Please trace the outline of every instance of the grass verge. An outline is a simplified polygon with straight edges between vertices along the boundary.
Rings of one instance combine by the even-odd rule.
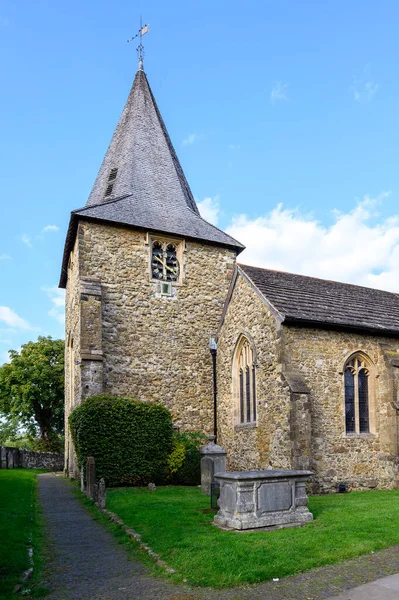
[[[107,491],[107,508],[118,515],[124,522],[142,535],[142,539],[178,573],[171,578],[178,580],[186,579],[190,585],[226,588],[248,583],[252,584],[283,577],[324,565],[336,563],[358,555],[372,552],[399,543],[399,490],[362,492],[314,497],[310,498],[309,507],[315,517],[315,521],[303,527],[264,532],[239,533],[218,530],[212,523],[214,514],[209,512],[209,497],[201,495],[199,488],[185,487],[159,487],[155,493],[141,488],[116,488]]]
[[[31,567],[29,556],[29,548],[33,548],[33,561],[34,573],[24,586],[24,596],[33,598],[42,597],[46,591],[38,585],[38,579],[43,563],[44,540],[43,535],[43,526],[37,503],[37,474],[44,471],[28,469],[1,469],[0,475],[0,599],[5,600],[15,598],[14,589],[24,571]]]

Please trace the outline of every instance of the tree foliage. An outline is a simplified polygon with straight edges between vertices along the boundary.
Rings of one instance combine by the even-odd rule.
[[[43,449],[50,449],[54,444],[54,439],[63,433],[64,423],[64,342],[60,340],[54,340],[50,337],[39,337],[37,341],[24,344],[19,352],[14,350],[9,351],[11,361],[0,367],[0,414],[4,415],[10,422],[16,420],[31,436],[40,438]]]

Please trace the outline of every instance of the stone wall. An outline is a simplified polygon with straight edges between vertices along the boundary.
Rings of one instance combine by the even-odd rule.
[[[290,390],[288,384],[281,374],[280,356],[281,350],[281,338],[278,323],[252,287],[239,275],[224,320],[218,339],[217,367],[218,375],[218,441],[227,451],[227,468],[231,470],[241,470],[275,468],[290,469],[292,465],[290,431]],[[233,397],[232,376],[234,350],[241,335],[246,335],[253,344],[256,354],[257,424],[239,424],[237,415],[239,398]]]
[[[0,447],[0,469],[23,468],[29,468],[46,469],[54,471],[62,471],[64,467],[64,454],[50,453],[36,452],[6,447]]]
[[[65,470],[72,475],[76,475],[78,473],[75,454],[71,443],[68,420],[70,413],[76,405],[80,402],[81,390],[80,331],[81,327],[80,310],[80,294],[81,296],[79,271],[80,253],[79,235],[78,234],[74,248],[70,255],[68,270],[68,278],[66,290],[66,302],[65,306],[66,322],[65,367]]]
[[[395,404],[399,374],[399,343],[396,339],[345,332],[319,330],[284,326],[283,332],[286,368],[298,369],[311,390],[310,398],[312,421],[312,466],[317,474],[315,491],[334,491],[339,482],[346,482],[352,489],[389,488],[396,487],[398,475],[398,442],[397,435],[398,419]],[[343,368],[347,358],[356,351],[364,351],[376,367],[370,373],[370,420],[372,425],[371,434],[346,434],[345,427]]]
[[[147,233],[121,227],[85,222],[80,222],[67,288],[66,303],[66,319],[67,337],[72,336],[74,340],[74,356],[73,367],[67,366],[66,375],[67,389],[71,368],[74,372],[74,399],[67,392],[66,399],[67,412],[84,397],[99,392],[137,398],[143,401],[158,401],[171,410],[175,424],[185,429],[211,431],[213,422],[212,362],[209,350],[209,337],[216,333],[234,267],[235,251],[213,245],[181,240],[181,282],[172,285],[172,296],[161,296],[159,283],[150,281],[150,247]]]
[[[351,489],[393,488],[398,486],[399,342],[395,339],[353,333],[283,326],[267,307],[255,288],[239,274],[218,339],[218,442],[227,449],[227,469],[240,470],[278,468],[313,469],[313,492],[334,492],[343,481]],[[356,351],[363,351],[374,365],[369,374],[371,434],[346,434],[343,369],[347,358]],[[257,424],[239,425],[237,411],[239,397],[234,396],[233,375],[234,352],[237,342],[243,333],[250,340],[256,352],[257,408]]]

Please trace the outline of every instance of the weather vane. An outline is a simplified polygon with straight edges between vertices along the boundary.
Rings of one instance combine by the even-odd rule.
[[[134,39],[139,38],[139,44],[137,48],[136,49],[138,56],[139,65],[138,66],[139,70],[143,70],[144,47],[142,43],[142,36],[146,34],[149,30],[149,26],[148,24],[142,25],[142,17],[140,17],[140,28],[137,34],[135,35],[131,38],[127,40],[128,43],[132,42]]]

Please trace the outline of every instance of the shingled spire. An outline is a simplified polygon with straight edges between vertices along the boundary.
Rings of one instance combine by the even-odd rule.
[[[239,253],[244,249],[243,245],[203,219],[200,215],[191,191],[180,164],[159,111],[144,71],[139,68],[136,75],[127,101],[105,156],[85,207],[72,212],[65,248],[60,286],[65,288],[68,259],[75,239],[77,224],[80,219],[102,221],[129,226],[146,230],[162,232],[233,248]]]
[[[146,202],[150,197],[153,204],[161,203],[166,208],[168,204],[187,206],[198,214],[198,210],[157,106],[144,71],[139,69],[134,80],[130,93],[93,187],[86,206],[91,206],[130,194]]]

